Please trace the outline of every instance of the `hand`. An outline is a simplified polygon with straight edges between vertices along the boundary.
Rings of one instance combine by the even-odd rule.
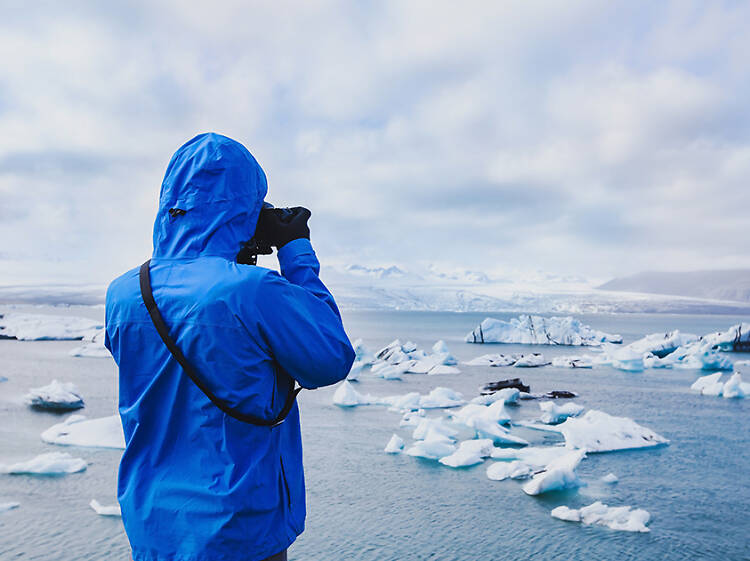
[[[302,206],[288,209],[278,208],[265,208],[261,210],[256,229],[256,238],[265,240],[273,246],[279,249],[291,241],[302,238],[309,239],[310,233],[307,222],[311,215],[310,211]]]

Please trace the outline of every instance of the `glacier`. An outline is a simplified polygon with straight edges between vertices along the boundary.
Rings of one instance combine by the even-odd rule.
[[[605,342],[614,343],[622,343],[621,335],[609,334],[595,330],[570,316],[564,317],[545,317],[533,315],[520,315],[519,317],[506,321],[490,318],[483,320],[478,327],[466,335],[465,341],[469,343],[505,343],[528,344],[581,346],[597,346]]]

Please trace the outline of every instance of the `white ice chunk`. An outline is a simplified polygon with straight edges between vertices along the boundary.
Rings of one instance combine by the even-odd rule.
[[[351,368],[349,373],[346,378],[347,381],[357,381],[365,365],[364,361],[354,361]]]
[[[3,512],[11,510],[19,507],[21,503],[15,502],[0,502],[0,512]]]
[[[416,457],[419,457],[436,460],[452,454],[455,450],[455,445],[447,441],[441,440],[425,440],[415,442],[412,447],[408,448],[405,452],[405,454]]]
[[[577,476],[575,470],[585,456],[585,450],[573,450],[549,463],[542,471],[534,475],[531,480],[522,487],[523,491],[529,495],[538,495],[546,492],[576,487],[580,485],[580,481]]]
[[[463,395],[447,387],[437,387],[428,394],[420,399],[420,407],[424,409],[433,408],[447,408],[462,406],[465,402]]]
[[[368,405],[374,402],[374,398],[368,394],[360,394],[348,381],[344,380],[335,391],[333,397],[333,403],[341,407],[351,407],[361,405]]]
[[[667,439],[628,418],[611,416],[601,411],[595,410],[589,410],[583,417],[569,418],[555,428],[564,436],[567,448],[576,448],[585,450],[589,452],[604,452],[629,449],[651,447],[669,443]]]
[[[593,357],[586,355],[579,356],[563,356],[552,358],[552,365],[561,368],[593,368]]]
[[[402,427],[414,427],[418,426],[419,422],[425,417],[425,410],[420,409],[413,411],[408,411],[403,415],[399,426]]]
[[[547,318],[539,316],[522,315],[507,321],[487,318],[476,328],[466,336],[465,341],[471,343],[505,343],[528,344],[544,344],[586,346],[595,346],[604,342],[619,343],[623,342],[621,336],[610,334],[595,330],[572,317],[553,317]]]
[[[642,352],[635,351],[635,350],[628,346],[614,351],[609,350],[611,359],[611,366],[620,370],[632,372],[639,372],[645,370],[644,357]]]
[[[487,468],[486,474],[489,479],[497,481],[501,481],[507,479],[519,479],[529,477],[533,472],[533,468],[530,464],[520,461],[513,461],[509,462],[495,462]]]
[[[98,331],[105,328],[101,321],[85,318],[70,316],[18,313],[5,313],[0,318],[0,338],[14,338],[20,340],[78,340],[85,339],[92,340]]]
[[[70,356],[90,358],[107,358],[111,357],[109,350],[107,350],[104,344],[105,336],[105,330],[101,329],[89,339],[84,338],[84,344],[69,351]]]
[[[424,417],[419,423],[413,432],[412,437],[416,440],[424,440],[430,437],[437,439],[451,439],[458,435],[458,431],[440,418],[428,418]]]
[[[64,421],[54,425],[41,434],[42,440],[52,444],[91,447],[118,448],[125,449],[124,436],[120,419],[118,415],[88,420],[82,415],[72,415]]]
[[[558,406],[552,401],[543,401],[538,403],[541,410],[542,410],[541,421],[546,424],[556,424],[561,422],[570,417],[574,417],[580,415],[584,410],[583,406],[570,402]]]
[[[391,454],[396,454],[401,453],[404,447],[404,440],[394,433],[388,443],[384,449],[384,452]]]
[[[496,422],[483,417],[474,417],[471,421],[471,425],[476,431],[478,438],[485,438],[490,439],[499,444],[506,444],[526,446],[530,443],[527,441],[510,433],[510,431]]]
[[[501,401],[506,404],[510,404],[517,403],[520,396],[520,391],[516,388],[504,388],[489,394],[477,396],[471,400],[471,403],[486,405]]]
[[[608,527],[614,530],[636,532],[650,532],[646,526],[650,519],[650,514],[644,509],[634,509],[628,506],[610,507],[598,501],[580,509],[571,509],[566,506],[557,507],[551,511],[551,516],[565,521],[580,522],[586,525],[599,525]]]
[[[484,354],[465,363],[466,365],[475,366],[483,366],[500,367],[513,365],[518,359],[520,355],[490,354]]]
[[[741,375],[737,372],[735,372],[724,385],[722,392],[723,398],[743,398],[745,395]]]
[[[615,474],[611,472],[601,478],[601,481],[608,484],[613,484],[618,483],[619,479],[618,478]]]
[[[92,499],[89,504],[89,505],[98,515],[102,516],[121,517],[121,510],[119,505],[101,505],[96,499]]]
[[[533,367],[538,367],[545,366],[551,364],[549,360],[546,360],[542,354],[538,353],[532,353],[530,354],[522,355],[514,364],[515,367],[524,367],[528,368]]]
[[[374,366],[372,369],[372,374],[387,380],[397,379],[401,379],[402,374],[408,369],[408,365],[404,364],[394,364],[382,363],[386,365],[381,368],[376,369]]]
[[[417,345],[410,341],[408,341],[402,345],[402,350],[403,352],[408,354],[413,352],[417,350]]]
[[[554,460],[568,453],[570,451],[562,446],[551,446],[547,447],[508,448],[495,448],[492,453],[492,458],[500,460],[518,460],[536,467],[541,467],[545,466]]]
[[[39,455],[28,461],[4,465],[0,464],[0,473],[11,474],[54,475],[62,475],[84,471],[87,466],[87,462],[80,458],[75,458],[68,453],[54,452]]]
[[[459,369],[453,366],[443,365],[445,364],[440,364],[432,367],[427,373],[429,375],[454,374],[458,374],[462,372]]]
[[[444,340],[439,340],[433,345],[432,350],[435,356],[439,358],[441,364],[450,366],[458,363],[457,359],[451,354],[447,345]]]
[[[381,400],[384,404],[389,405],[392,409],[401,411],[418,410],[420,407],[421,395],[417,392],[411,392],[406,394],[386,397]]]
[[[49,385],[37,388],[32,388],[24,398],[27,404],[37,408],[50,410],[63,411],[78,409],[84,407],[84,402],[79,392],[73,383],[63,383],[53,380]]]
[[[482,462],[484,458],[489,457],[494,446],[492,440],[484,439],[480,440],[466,440],[459,443],[458,448],[453,454],[444,457],[439,460],[444,465],[455,468],[475,465]]]
[[[628,345],[628,347],[636,353],[643,355],[647,353],[651,353],[660,358],[662,358],[675,351],[679,347],[693,343],[697,341],[698,337],[694,334],[682,333],[678,330],[665,333],[656,333],[648,335]]]
[[[722,376],[721,372],[716,373],[699,377],[691,386],[691,390],[696,391],[702,393],[704,389],[716,385],[719,381]]]

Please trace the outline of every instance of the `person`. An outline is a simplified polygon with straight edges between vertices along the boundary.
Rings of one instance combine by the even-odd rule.
[[[294,381],[309,389],[334,384],[346,377],[355,358],[335,301],[318,276],[320,266],[309,240],[308,211],[301,209],[289,220],[280,220],[278,212],[263,213],[263,234],[276,249],[281,272],[237,262],[237,255],[255,231],[267,191],[266,175],[249,151],[238,142],[210,132],[189,140],[172,157],[163,180],[153,235],[153,256],[144,266],[150,293],[172,340],[200,380],[194,382],[161,337],[140,288],[141,272],[137,267],[113,281],[106,292],[106,344],[119,368],[119,408],[126,444],[119,467],[118,498],[134,561],[181,561],[286,559],[286,549],[303,531],[306,512],[298,405],[291,394]],[[288,402],[292,405],[282,423],[269,426]],[[268,424],[253,424],[236,418],[243,415]]]

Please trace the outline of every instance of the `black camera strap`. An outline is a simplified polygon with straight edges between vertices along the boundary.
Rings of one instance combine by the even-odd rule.
[[[209,399],[213,404],[230,417],[245,423],[261,426],[275,427],[283,422],[293,407],[297,395],[303,388],[296,386],[294,379],[290,377],[289,392],[283,407],[276,418],[269,420],[244,413],[232,408],[220,400],[203,382],[169,334],[169,330],[162,317],[155,302],[152,291],[150,279],[150,259],[141,265],[139,275],[141,296],[153,323],[162,340],[172,355],[177,361],[188,376],[195,384]]]

